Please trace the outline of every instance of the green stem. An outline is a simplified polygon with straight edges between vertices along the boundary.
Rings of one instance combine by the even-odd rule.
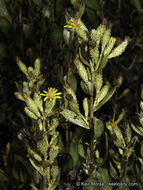
[[[43,121],[43,131],[46,132],[46,122],[46,118],[44,116]],[[47,134],[47,132],[45,135],[45,139],[48,146],[49,144]],[[45,161],[47,158],[48,157],[45,157]]]
[[[94,165],[93,167],[94,159],[94,146],[93,142],[94,138],[94,129],[93,116],[94,118],[93,113],[93,101],[94,87],[94,83],[92,79],[92,87],[90,97],[90,118],[89,122],[90,132],[90,153],[91,157],[90,170],[89,175],[91,175],[94,168],[93,169]]]

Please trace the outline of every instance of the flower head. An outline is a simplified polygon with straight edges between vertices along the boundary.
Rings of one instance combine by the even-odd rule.
[[[71,17],[69,21],[68,20],[68,25],[63,26],[66,28],[67,28],[75,30],[80,27],[80,18],[76,19],[75,19]]]
[[[43,90],[44,93],[39,94],[42,96],[45,96],[44,101],[48,100],[52,101],[54,99],[60,99],[61,97],[62,96],[58,96],[62,94],[61,92],[56,92],[59,91],[55,88],[48,88],[48,91]]]

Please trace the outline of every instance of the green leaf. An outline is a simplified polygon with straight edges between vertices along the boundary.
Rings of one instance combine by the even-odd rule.
[[[89,8],[84,9],[86,10],[87,18],[88,19],[91,26],[94,27],[97,25],[98,25],[99,21],[97,16],[94,10],[93,10]]]
[[[143,159],[143,144],[141,144],[141,148],[140,153],[141,151],[141,156]]]
[[[2,33],[6,35],[6,37],[10,37],[9,36],[11,33],[10,34],[11,30],[11,25],[9,21],[5,18],[0,16],[0,30]]]
[[[79,163],[79,159],[78,148],[78,143],[71,143],[70,146],[69,153],[71,156],[73,160],[73,166],[76,167],[77,167]]]
[[[102,60],[100,65],[98,69],[98,72],[103,70],[107,64],[108,62],[108,57],[105,55]]]
[[[86,119],[87,117],[88,119],[89,109],[89,99],[88,98],[84,98],[83,103],[83,107]]]
[[[31,184],[30,186],[32,187],[32,190],[38,190],[38,188]]]
[[[50,41],[52,45],[52,46],[56,47],[60,42],[62,39],[62,34],[63,36],[62,31],[59,27],[55,27],[52,33],[51,32]],[[47,26],[46,27],[47,29]]]
[[[137,126],[136,128],[134,124],[131,124],[132,129],[137,133],[142,136],[143,136],[143,134],[138,128]]]
[[[0,0],[0,16],[1,16],[7,19],[9,18],[9,15],[6,7],[5,2],[4,0]]]
[[[113,88],[109,91],[105,97],[98,105],[94,107],[94,113],[96,111],[108,101],[113,95],[115,93],[116,87]]]
[[[56,0],[55,5],[55,9],[57,18],[60,17],[61,17],[61,13],[64,12],[64,1],[62,0]]]
[[[8,181],[8,178],[5,172],[0,168],[0,177],[1,181],[5,182]]]
[[[86,7],[87,7],[96,11],[100,9],[99,2],[98,0],[83,0],[84,4],[85,2]]]
[[[90,184],[93,183],[97,183],[97,179],[93,178],[94,177],[90,177],[84,182],[88,184],[89,182],[89,185],[84,185],[82,189],[85,190],[98,190],[99,188],[99,186],[95,186]]]
[[[38,8],[40,8],[42,4],[41,0],[33,0],[34,4],[38,6]]]
[[[117,171],[116,170],[113,166],[111,162],[109,162],[110,166],[110,174],[112,178],[116,180],[117,179],[118,179]]]
[[[104,189],[108,190],[112,190],[112,187],[110,186],[106,186],[103,184],[108,184],[111,180],[109,176],[108,171],[106,168],[99,168],[98,172],[96,169],[95,174],[94,176],[96,177],[89,177],[85,182],[85,183],[89,183],[91,185],[84,185],[82,189],[85,190],[100,190],[98,189],[102,190],[106,190]],[[97,184],[98,183],[102,185],[98,186],[97,186],[93,184]]]
[[[46,101],[45,106],[46,108],[45,111],[47,117],[51,112],[54,106],[56,101],[54,100],[50,101]]]
[[[85,152],[83,146],[83,144],[79,143],[78,146],[78,152],[81,157],[86,158],[85,156]]]
[[[60,173],[59,173],[56,179],[50,187],[50,188],[47,189],[54,190],[55,190],[57,186],[59,183],[60,177]]]
[[[66,45],[70,46],[70,41],[71,35],[70,31],[65,28],[63,32],[63,37]]]
[[[59,133],[58,138],[58,143],[59,149],[59,153],[64,153],[65,151],[65,147],[63,142],[62,139],[61,135]]]
[[[131,0],[131,2],[134,6],[138,12],[139,13],[143,13],[143,9],[141,5],[141,1],[139,0]]]
[[[6,45],[2,43],[0,43],[0,59],[8,57],[8,54]]]
[[[106,145],[106,148],[105,155],[104,155],[102,164],[99,166],[102,166],[106,161],[108,157],[108,136],[106,131],[105,132]]]
[[[70,110],[66,109],[64,109],[61,113],[67,120],[79,126],[84,128],[89,129],[89,126],[85,123],[81,117],[78,116],[80,115],[78,115],[74,112]]]
[[[101,182],[108,183],[110,182],[110,178],[108,172],[109,171],[105,168],[99,168],[99,170],[98,170],[100,175],[99,178],[100,183]],[[109,187],[105,189],[112,189],[112,187],[106,186]]]
[[[45,79],[42,79],[38,81],[37,84],[39,86],[41,86],[45,81]]]
[[[33,35],[34,29],[34,28],[33,24],[23,24],[23,31],[24,39],[30,41],[28,42],[32,42],[37,39],[33,38],[36,36]]]
[[[79,105],[75,100],[73,100],[69,102],[70,109],[75,112],[75,113],[80,114]]]
[[[111,58],[113,58],[122,54],[125,50],[128,44],[128,40],[126,38],[125,41],[123,41],[120,45],[113,49],[113,50],[108,56],[109,60]]]
[[[35,169],[36,169],[42,176],[44,172],[42,167],[39,165],[40,166],[36,165],[36,163],[30,158],[29,157],[30,162]]]
[[[85,4],[81,2],[78,13],[79,18],[81,18],[85,11]]]
[[[126,144],[130,143],[131,141],[132,136],[132,132],[130,127],[128,123],[125,129],[125,138]]]
[[[94,138],[96,139],[100,137],[101,137],[102,133],[103,135],[104,130],[104,126],[102,121],[101,120],[94,117]]]
[[[84,81],[81,81],[80,86],[81,84],[81,87],[85,94],[89,95],[90,94],[88,86]]]
[[[75,93],[77,89],[77,81],[74,75],[70,75],[69,78],[69,85],[73,90]]]
[[[22,101],[24,101],[24,99],[21,93],[20,92],[16,92],[13,94],[17,97],[16,98]]]

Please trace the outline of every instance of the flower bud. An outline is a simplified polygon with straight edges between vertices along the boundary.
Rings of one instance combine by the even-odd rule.
[[[104,51],[104,55],[109,55],[109,54],[113,48],[116,41],[116,38],[111,37],[109,41],[107,46]]]

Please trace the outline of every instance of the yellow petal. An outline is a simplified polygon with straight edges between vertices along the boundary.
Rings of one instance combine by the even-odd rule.
[[[61,99],[61,97],[60,96],[56,96],[57,99]]]
[[[49,98],[47,97],[45,97],[44,100],[45,101]]]
[[[57,95],[61,95],[63,93],[59,92],[57,93],[55,94]]]
[[[45,94],[42,93],[39,95],[43,96],[47,96]]]

